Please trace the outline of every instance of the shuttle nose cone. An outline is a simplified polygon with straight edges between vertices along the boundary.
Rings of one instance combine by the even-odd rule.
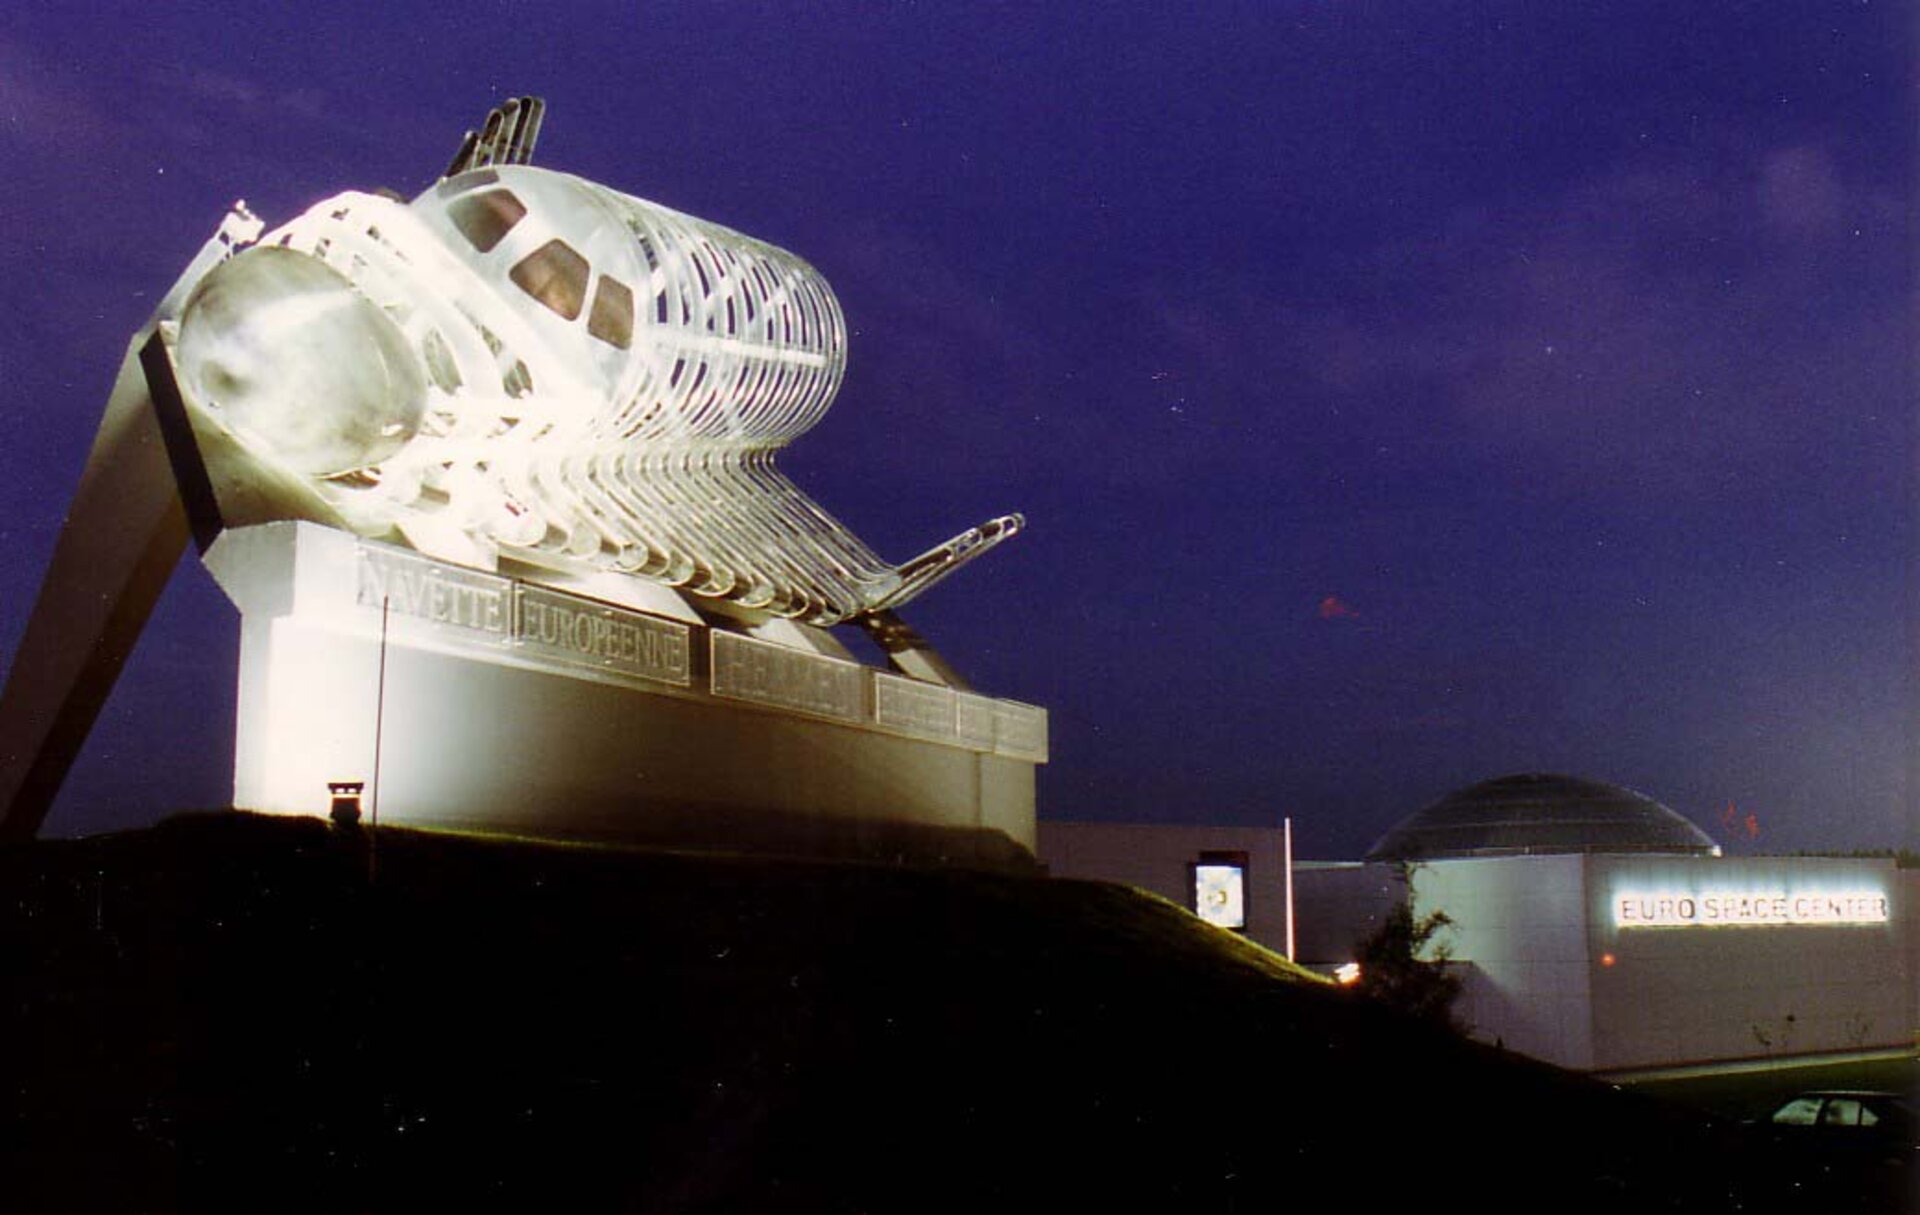
[[[425,407],[426,385],[419,361],[394,321],[323,262],[289,249],[271,246],[247,250],[209,272],[189,298],[180,325],[176,355],[183,384],[197,402],[211,410],[245,443],[302,473],[323,478],[374,465],[394,454],[416,433]]]

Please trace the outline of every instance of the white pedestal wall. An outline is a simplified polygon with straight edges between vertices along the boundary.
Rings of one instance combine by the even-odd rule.
[[[332,781],[364,781],[381,821],[737,850],[1000,864],[1030,860],[1034,844],[1034,765],[1045,758],[1045,714],[1026,706],[906,682],[852,663],[686,622],[634,612],[385,549],[316,525],[286,523],[229,531],[210,550],[206,564],[243,612],[234,804],[263,812],[324,814]],[[563,615],[566,627],[539,640],[540,606]]]

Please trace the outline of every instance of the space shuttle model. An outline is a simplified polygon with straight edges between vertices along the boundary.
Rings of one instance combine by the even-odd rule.
[[[863,625],[891,652],[925,647],[891,612],[1022,528],[1018,514],[992,519],[900,564],[888,563],[781,474],[773,455],[823,416],[846,371],[847,326],[828,283],[801,258],[753,238],[577,177],[531,165],[544,104],[524,97],[496,108],[435,184],[409,202],[387,193],[342,192],[271,231],[239,203],[134,340],[0,708],[0,836],[32,835],[189,535],[205,553],[225,531],[300,520],[461,568],[568,587],[625,578],[667,587],[732,619]]]
[[[885,563],[774,468],[773,452],[815,424],[829,406],[846,369],[846,323],[826,280],[799,258],[752,238],[579,178],[529,165],[543,106],[529,98],[497,110],[484,133],[472,135],[438,184],[407,204],[374,194],[342,193],[225,258],[195,284],[180,313],[174,351],[184,403],[205,448],[218,451],[215,492],[224,502],[245,486],[266,487],[264,509],[326,522],[368,537],[400,537],[413,548],[460,563],[493,567],[502,556],[542,567],[619,571],[817,625],[895,608],[1020,528],[1019,515],[990,520],[899,566]]]

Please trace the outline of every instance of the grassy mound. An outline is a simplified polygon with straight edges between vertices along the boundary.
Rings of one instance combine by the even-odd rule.
[[[1402,1021],[1156,899],[1112,885],[963,873],[568,847],[382,830],[374,884],[360,848],[314,820],[186,815],[145,832],[0,850],[0,966],[5,1182],[10,1210],[403,1210],[407,1209],[909,1211],[976,1209],[1248,1210],[1324,1196],[1361,1211],[1396,1209],[1460,1193],[1478,1210],[1728,1210],[1741,1167],[1718,1131],[1662,1105]]]

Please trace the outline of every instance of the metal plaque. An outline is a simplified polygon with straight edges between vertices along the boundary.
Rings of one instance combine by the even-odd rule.
[[[965,693],[955,693],[956,722],[959,741],[968,747],[979,750],[993,750],[995,741],[995,702],[991,698]]]
[[[601,672],[688,687],[691,681],[689,626],[622,610],[611,606],[525,584],[517,587],[516,642],[525,653]]]
[[[717,696],[759,703],[855,723],[866,720],[863,679],[865,669],[857,664],[828,658],[726,632],[714,631],[711,635],[711,691]]]
[[[1048,755],[1048,726],[1046,710],[1012,701],[998,700],[994,702],[995,718],[995,752],[1008,756],[1045,763]]]
[[[875,672],[875,722],[885,728],[913,736],[948,742],[957,740],[956,714],[953,690],[899,676]]]
[[[510,641],[512,621],[512,583],[509,579],[444,564],[396,550],[361,546],[358,550],[356,581],[356,604],[378,611],[385,605],[396,622],[420,622],[429,633],[470,644],[503,645]]]

